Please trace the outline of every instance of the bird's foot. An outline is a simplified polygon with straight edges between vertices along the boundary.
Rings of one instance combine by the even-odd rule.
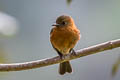
[[[60,59],[65,59],[65,56],[61,55],[63,56],[60,56]]]
[[[72,55],[77,55],[74,49],[72,49],[71,52]]]

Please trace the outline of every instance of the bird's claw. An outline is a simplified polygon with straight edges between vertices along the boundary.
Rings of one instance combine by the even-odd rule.
[[[71,54],[73,55],[77,55],[75,51],[73,50],[75,49],[72,49]]]
[[[65,59],[65,56],[60,56],[60,59]]]

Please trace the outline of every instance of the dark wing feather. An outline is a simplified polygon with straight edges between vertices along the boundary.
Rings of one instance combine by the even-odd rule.
[[[60,57],[62,57],[63,56],[61,52],[59,52],[52,44],[53,47],[57,52]]]

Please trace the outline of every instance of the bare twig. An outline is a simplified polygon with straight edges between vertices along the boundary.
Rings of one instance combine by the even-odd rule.
[[[76,51],[76,55],[72,55],[70,54],[66,56],[65,57],[64,59],[60,59],[60,57],[59,56],[51,58],[45,59],[34,61],[26,62],[22,63],[18,63],[6,64],[0,64],[0,71],[15,71],[26,70],[36,68],[42,67],[55,64],[60,63],[65,61],[74,59],[89,55],[93,54],[107,50],[109,50],[115,48],[120,47],[120,39],[116,40],[110,41],[103,43],[93,46],[86,48]]]

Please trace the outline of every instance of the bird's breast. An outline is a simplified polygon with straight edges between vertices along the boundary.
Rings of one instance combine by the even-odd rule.
[[[71,48],[73,48],[79,39],[79,32],[78,34],[79,31],[75,29],[67,28],[53,28],[53,30],[50,36],[50,40],[53,46],[59,51],[64,54],[68,54]]]

